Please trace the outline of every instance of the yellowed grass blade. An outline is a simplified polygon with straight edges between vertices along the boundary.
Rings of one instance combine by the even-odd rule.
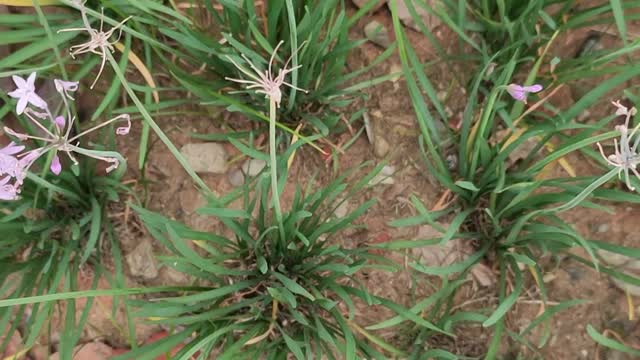
[[[12,6],[19,7],[34,7],[33,2],[33,0],[0,0],[0,5]],[[63,5],[61,1],[57,0],[39,0],[38,3],[40,6]]]

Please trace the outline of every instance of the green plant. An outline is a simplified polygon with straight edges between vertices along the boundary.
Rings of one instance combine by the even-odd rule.
[[[381,359],[387,357],[373,347],[397,356],[403,353],[354,324],[355,298],[370,305],[381,304],[403,314],[407,311],[387,300],[372,295],[359,282],[356,273],[365,268],[393,269],[392,264],[380,257],[369,253],[367,248],[344,248],[339,232],[353,226],[352,222],[366,211],[374,202],[368,201],[343,218],[335,218],[334,209],[368,183],[381,166],[350,187],[343,183],[348,175],[344,174],[326,187],[314,190],[314,180],[309,181],[304,191],[298,187],[289,211],[283,213],[284,239],[278,230],[279,224],[273,216],[269,200],[270,176],[259,176],[254,187],[243,189],[243,209],[226,208],[219,200],[213,200],[198,212],[216,217],[234,233],[232,237],[195,231],[181,224],[141,208],[136,209],[146,226],[155,238],[171,250],[172,255],[161,258],[165,263],[192,276],[195,282],[194,287],[185,288],[184,292],[147,302],[135,302],[140,308],[136,315],[154,323],[181,327],[160,346],[155,343],[120,357],[142,359],[153,358],[176,343],[189,339],[176,358],[186,358],[199,352],[203,358],[215,353],[218,359],[259,357],[280,358],[291,352],[298,359],[317,357],[354,359],[364,357]],[[437,329],[425,320],[412,316],[412,320]]]
[[[493,338],[487,349],[486,359],[495,359],[506,335],[536,351],[536,346],[543,346],[550,336],[547,330],[534,346],[526,338],[535,326],[549,319],[551,314],[581,302],[569,301],[550,307],[527,328],[517,333],[506,329],[505,317],[523,291],[526,274],[523,268],[530,270],[543,302],[547,302],[547,292],[542,281],[542,258],[547,255],[566,254],[586,265],[637,285],[640,281],[599,263],[596,252],[600,248],[637,258],[637,250],[584,238],[563,220],[560,214],[577,206],[608,210],[601,202],[639,202],[640,196],[614,188],[602,187],[619,172],[616,167],[602,176],[568,177],[550,178],[545,170],[574,151],[598,164],[605,164],[605,160],[592,147],[598,142],[618,136],[618,131],[600,132],[609,127],[615,115],[608,116],[592,124],[579,123],[575,119],[580,113],[596,104],[609,92],[640,73],[633,65],[613,65],[613,61],[638,48],[639,42],[624,44],[621,48],[596,56],[597,68],[589,65],[593,59],[577,59],[571,63],[581,69],[580,78],[599,77],[606,66],[609,76],[566,109],[558,109],[541,99],[525,111],[524,104],[504,96],[517,73],[518,66],[533,62],[524,78],[527,85],[539,78],[540,67],[548,61],[547,50],[558,34],[572,28],[590,23],[593,9],[574,14],[569,3],[556,16],[569,16],[565,22],[551,25],[548,18],[543,18],[548,29],[528,41],[522,33],[539,24],[524,19],[511,23],[506,16],[521,6],[511,3],[515,7],[508,12],[501,8],[502,23],[492,24],[494,30],[512,36],[507,46],[491,50],[464,35],[465,8],[459,8],[457,22],[438,7],[435,12],[481,55],[480,65],[467,89],[467,102],[459,130],[453,130],[457,145],[451,150],[435,147],[439,134],[433,123],[440,121],[448,122],[448,118],[431,115],[421,89],[437,109],[441,107],[425,74],[421,71],[413,72],[413,68],[422,68],[400,25],[394,8],[394,26],[407,83],[422,132],[420,141],[428,170],[456,199],[447,211],[429,212],[416,198],[412,201],[420,213],[417,217],[396,221],[394,225],[413,225],[426,222],[442,233],[440,237],[424,241],[441,245],[453,239],[475,242],[477,252],[462,262],[443,268],[435,268],[415,262],[410,264],[416,271],[431,275],[460,278],[476,263],[483,259],[499,268],[497,307],[484,312],[462,313],[462,318],[493,328]],[[547,89],[549,93],[568,82],[568,67],[557,73],[552,65],[550,73],[541,76],[550,79]],[[544,1],[533,1],[526,4],[527,11],[540,11],[546,5]],[[567,251],[574,247],[582,247],[589,257],[583,258]],[[454,153],[457,161],[455,168],[448,166],[445,157]],[[543,51],[531,59],[531,45],[538,45]],[[432,333],[427,328],[417,337],[423,341]],[[444,229],[437,222],[448,218],[450,225]],[[483,11],[469,5],[474,18]],[[598,14],[611,10],[611,5],[599,7]],[[418,358],[419,349],[414,349],[412,358]],[[526,144],[530,145],[524,153],[518,151]],[[444,318],[456,318],[457,314],[445,314]],[[427,307],[422,306],[412,310],[421,311]],[[420,246],[419,242],[406,247]],[[512,284],[508,291],[507,281]]]
[[[290,83],[296,87],[283,92],[282,107],[278,108],[280,121],[288,125],[295,125],[300,122],[314,127],[325,135],[339,125],[342,110],[356,99],[366,96],[359,90],[384,79],[375,79],[355,84],[356,79],[374,65],[392,54],[393,46],[372,64],[364,68],[348,72],[347,56],[366,40],[349,40],[349,30],[377,1],[372,0],[355,15],[347,17],[344,0],[291,0],[263,3],[258,10],[254,1],[244,0],[239,2],[223,1],[215,6],[212,1],[204,1],[202,10],[190,10],[186,15],[189,21],[174,22],[168,26],[160,27],[159,32],[172,47],[171,51],[153,48],[161,54],[179,52],[180,65],[167,61],[166,66],[181,84],[207,104],[221,105],[235,111],[241,111],[252,118],[260,119],[252,109],[261,109],[265,103],[261,94],[246,93],[242,96],[229,91],[229,83],[224,79],[243,77],[230,61],[240,62],[240,53],[264,73],[270,57],[279,42],[285,41],[277,60],[291,56],[291,74]],[[201,11],[206,11],[212,20],[205,23],[197,22]],[[198,69],[196,76],[188,71]]]
[[[68,170],[57,176],[46,176],[29,173],[22,188],[20,201],[3,202],[0,206],[4,215],[0,221],[0,230],[3,234],[0,243],[0,259],[5,264],[0,271],[0,293],[2,298],[19,298],[78,290],[77,280],[81,267],[90,264],[95,270],[95,281],[104,273],[99,260],[102,256],[113,256],[102,252],[100,242],[102,231],[107,231],[113,225],[106,214],[108,203],[119,200],[118,192],[127,191],[116,176],[107,177],[96,174],[96,161],[80,158],[78,177]],[[38,342],[43,334],[51,334],[53,329],[48,321],[58,311],[53,302],[38,304],[0,308],[0,327],[7,330],[0,345],[0,354],[4,351],[13,333],[19,328],[24,341],[22,350],[27,351]],[[70,357],[75,344],[80,338],[88,314],[91,309],[92,301],[88,301],[79,320],[70,315],[62,319],[60,332],[65,335],[60,339],[59,350],[63,358]],[[70,299],[65,303],[68,314],[75,315],[75,301]],[[120,269],[113,280],[115,284],[124,285]],[[109,235],[110,249],[117,252],[118,246],[114,238]]]
[[[1,150],[0,161],[2,207],[4,215],[0,228],[7,231],[0,242],[0,258],[9,264],[0,271],[0,281],[3,297],[18,298],[77,289],[79,267],[90,261],[99,275],[103,270],[96,258],[101,256],[99,240],[103,230],[108,232],[111,224],[105,213],[107,203],[118,200],[118,193],[128,189],[119,183],[126,170],[126,161],[118,152],[102,150],[109,144],[102,144],[88,149],[86,145],[80,146],[80,141],[89,143],[87,134],[111,125],[112,135],[114,122],[122,120],[127,124],[114,130],[118,135],[127,135],[130,125],[129,114],[123,114],[87,129],[76,121],[72,94],[78,90],[78,83],[55,79],[53,83],[61,101],[56,104],[50,99],[44,100],[35,88],[36,73],[32,72],[26,79],[16,75],[11,76],[17,88],[7,93],[12,99],[3,106],[10,111],[14,108],[22,131],[17,131],[5,125],[3,130],[15,140]],[[50,302],[28,308],[23,305],[16,309],[4,308],[0,310],[0,327],[9,329],[0,344],[3,353],[13,333],[20,327],[26,339],[22,351],[27,351],[38,341],[43,328],[61,325],[47,323],[56,310]],[[67,304],[64,325],[65,333],[60,340],[61,356],[71,356],[74,344],[79,340],[91,306],[87,304],[80,319],[75,319],[75,304],[72,299]],[[109,162],[106,172],[114,171],[112,177],[100,176],[96,162],[86,158]],[[121,265],[117,264],[116,283],[123,284]],[[66,172],[60,158],[64,154],[72,164]],[[115,138],[103,135],[103,139],[113,143]],[[118,248],[111,236],[112,247],[116,252]],[[42,164],[40,174],[34,172]]]

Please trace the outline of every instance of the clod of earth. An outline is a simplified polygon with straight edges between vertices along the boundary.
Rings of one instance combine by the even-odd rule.
[[[364,30],[366,38],[375,44],[380,46],[383,48],[387,48],[391,44],[391,40],[387,28],[382,24],[374,20],[365,25]]]
[[[139,244],[136,247],[132,252],[126,255],[126,259],[130,272],[133,277],[141,278],[143,280],[154,280],[158,275],[157,263],[153,253],[153,247],[150,240],[147,238],[143,238],[143,241]]]

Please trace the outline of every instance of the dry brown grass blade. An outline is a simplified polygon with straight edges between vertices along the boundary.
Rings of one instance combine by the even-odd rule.
[[[272,316],[270,324],[266,332],[261,335],[260,335],[249,340],[243,345],[245,346],[255,344],[263,340],[271,334],[274,328],[278,310],[278,301],[274,299],[272,305]]]

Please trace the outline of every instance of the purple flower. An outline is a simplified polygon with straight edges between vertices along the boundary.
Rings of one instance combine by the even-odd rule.
[[[50,169],[55,175],[59,175],[62,169],[62,167],[59,156],[57,155],[55,155],[53,159],[51,164]]]
[[[12,142],[10,144],[0,150],[0,175],[4,175],[6,174],[15,178],[19,172],[20,172],[21,168],[19,160],[13,155],[15,155],[24,149],[24,146],[18,146]]]
[[[74,154],[80,154],[110,163],[107,172],[116,169],[119,165],[119,160],[109,152],[89,150],[80,147],[80,140],[84,135],[116,122],[124,122],[124,125],[116,128],[116,134],[125,135],[129,133],[131,125],[130,115],[122,114],[84,131],[72,135],[72,130],[75,118],[72,114],[72,107],[68,100],[73,100],[70,94],[78,90],[78,83],[60,80],[54,80],[56,89],[62,100],[64,113],[56,116],[49,109],[46,102],[36,94],[34,84],[37,73],[32,73],[26,80],[16,76],[12,77],[18,88],[8,95],[18,99],[17,112],[27,118],[38,131],[37,135],[17,132],[7,127],[3,127],[6,133],[22,141],[32,139],[41,142],[43,146],[27,151],[23,151],[26,147],[12,143],[0,149],[0,200],[17,200],[22,185],[31,166],[39,159],[50,151],[54,152],[50,168],[52,173],[58,175],[62,172],[61,153],[65,153],[74,164],[78,164]]]
[[[543,89],[542,85],[537,84],[530,86],[522,86],[515,84],[509,84],[507,87],[507,92],[516,100],[521,101],[525,103],[527,102],[526,98],[528,93],[537,93]]]
[[[10,184],[9,182],[11,178],[8,176],[0,180],[0,200],[17,200],[19,191],[15,184]]]
[[[62,116],[57,116],[54,120],[54,122],[56,125],[60,130],[64,129],[65,123],[65,118]]]
[[[28,104],[31,104],[41,109],[47,108],[47,104],[35,91],[35,84],[36,73],[32,72],[26,80],[16,75],[11,76],[18,89],[8,93],[10,97],[18,99],[16,110],[17,114],[19,115],[23,113]]]
[[[10,144],[0,150],[0,154],[7,155],[14,155],[18,153],[24,149],[24,146],[18,145],[17,145],[13,142],[10,143]]]

